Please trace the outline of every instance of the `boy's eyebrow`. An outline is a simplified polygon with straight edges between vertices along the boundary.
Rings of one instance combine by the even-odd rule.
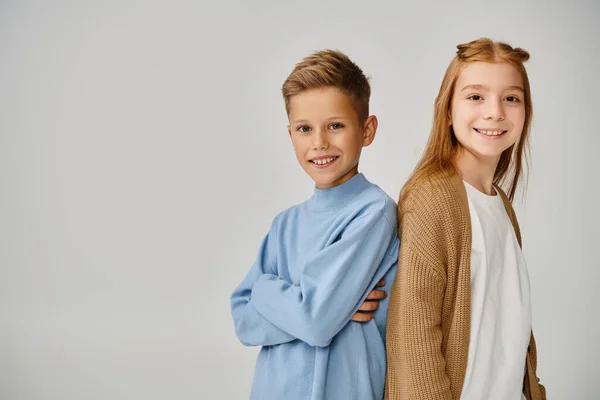
[[[337,120],[341,120],[346,119],[345,117],[341,116],[334,116],[326,119],[326,121]],[[309,121],[305,119],[297,119],[299,120],[295,120],[291,121],[292,124],[309,123]]]
[[[294,120],[290,122],[293,124],[306,123],[309,121],[302,119],[298,119],[300,120]]]
[[[328,121],[335,120],[341,120],[346,119],[345,117],[341,116],[334,116],[332,117],[331,117],[327,119]]]
[[[488,87],[487,87],[483,85],[475,84],[477,85],[468,85],[464,87],[461,91],[465,91],[467,89],[484,90],[488,90]],[[510,86],[506,89],[511,90],[516,90],[520,91],[524,93],[524,89],[520,86],[519,86],[513,85],[515,86]]]

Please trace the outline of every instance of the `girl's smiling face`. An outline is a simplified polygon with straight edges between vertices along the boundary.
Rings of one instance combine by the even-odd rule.
[[[503,152],[517,142],[522,133],[526,115],[523,82],[521,75],[514,67],[507,63],[472,62],[466,65],[461,72],[456,83],[451,103],[450,117],[453,130],[456,137],[462,148],[479,159],[498,160]]]

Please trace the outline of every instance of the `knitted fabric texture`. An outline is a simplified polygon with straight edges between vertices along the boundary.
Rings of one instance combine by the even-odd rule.
[[[388,316],[387,339],[387,355],[388,365],[385,392],[385,400],[459,400],[466,372],[470,334],[471,292],[470,281],[471,225],[466,190],[459,175],[444,176],[440,174],[414,188],[398,205],[399,233],[401,244],[397,277],[392,288]],[[523,392],[528,400],[546,400],[545,390],[536,377],[537,352],[533,333],[524,365],[525,369]],[[521,246],[521,237],[516,215],[506,195],[499,191],[519,242]]]

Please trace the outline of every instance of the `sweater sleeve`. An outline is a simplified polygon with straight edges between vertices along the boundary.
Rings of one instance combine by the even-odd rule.
[[[431,207],[423,207],[419,206],[403,214],[401,222],[401,242],[398,273],[392,289],[388,314],[387,339],[387,354],[388,364],[386,382],[386,400],[453,400],[450,379],[446,372],[446,361],[442,352],[442,335],[441,320],[446,281],[443,259],[444,238],[443,229],[439,222],[437,211]]]
[[[286,343],[295,340],[296,338],[275,326],[258,313],[251,301],[252,288],[257,280],[265,273],[273,274],[275,271],[274,265],[276,265],[276,245],[272,226],[270,233],[263,239],[263,241],[256,259],[253,265],[243,281],[234,291],[231,297],[231,310],[234,322],[236,335],[242,344],[249,346],[265,346]]]
[[[299,285],[294,285],[272,274],[265,274],[258,279],[252,290],[251,302],[258,312],[274,325],[313,346],[327,346],[335,335],[345,326],[367,296],[369,288],[373,287],[381,277],[376,275],[379,266],[387,254],[387,249],[395,236],[395,230],[382,212],[375,212],[360,217],[350,223],[337,241],[308,258],[301,268],[302,272]],[[390,259],[390,264],[396,261]]]

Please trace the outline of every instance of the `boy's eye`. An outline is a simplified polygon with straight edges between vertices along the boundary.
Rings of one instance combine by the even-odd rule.
[[[482,100],[482,97],[479,95],[472,95],[468,97],[468,99],[476,101],[478,101]]]
[[[310,127],[309,127],[305,125],[301,125],[296,128],[296,130],[300,132],[305,133],[310,131]]]
[[[515,96],[508,96],[506,99],[506,101],[511,102],[516,102],[514,103],[521,101]]]
[[[329,127],[331,128],[329,129],[333,129],[335,130],[340,129],[344,126],[342,124],[338,123],[332,123]]]

